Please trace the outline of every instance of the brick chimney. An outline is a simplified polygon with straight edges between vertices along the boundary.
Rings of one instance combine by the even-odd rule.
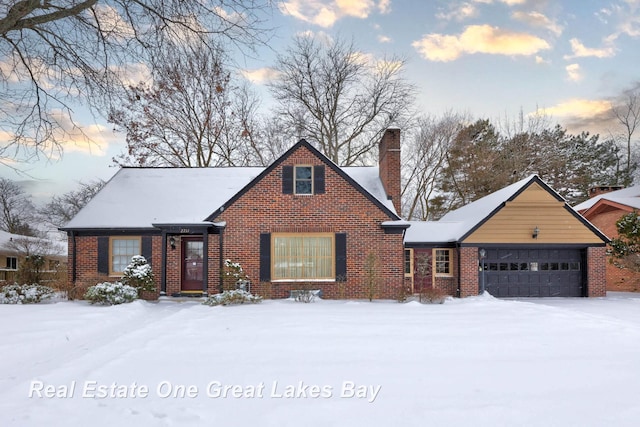
[[[379,148],[379,175],[388,199],[392,201],[398,215],[401,216],[401,175],[400,171],[401,161],[400,136],[400,129],[395,128],[391,128],[386,130],[380,141]]]
[[[608,193],[610,192],[619,190],[623,188],[622,186],[598,186],[590,188],[589,193],[589,198],[594,197],[598,195]]]

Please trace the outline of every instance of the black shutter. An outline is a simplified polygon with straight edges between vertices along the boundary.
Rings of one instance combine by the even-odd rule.
[[[141,255],[144,256],[147,261],[149,265],[152,265],[152,239],[150,236],[146,236],[141,238]]]
[[[271,237],[270,233],[260,233],[260,282],[269,282],[271,279],[270,275],[271,271],[271,261],[270,257],[271,253]]]
[[[346,238],[347,237],[346,233],[337,233],[335,236],[335,260],[336,264],[335,267],[336,281],[346,281],[347,277],[347,273]]]
[[[109,274],[109,237],[97,237],[97,269],[99,273]]]
[[[282,190],[283,194],[293,194],[294,178],[294,170],[293,166],[283,166],[282,175]]]
[[[314,194],[321,194],[325,193],[325,168],[323,164],[318,166],[314,166]]]

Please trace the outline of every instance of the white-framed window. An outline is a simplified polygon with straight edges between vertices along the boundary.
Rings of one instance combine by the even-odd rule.
[[[317,280],[335,280],[335,236],[331,233],[272,233],[272,239],[271,262],[272,280],[289,280],[294,281]]]
[[[6,256],[6,269],[11,270],[17,270],[18,262],[17,257],[12,257],[8,256],[7,258]]]
[[[138,236],[124,236],[122,237],[110,237],[109,246],[109,269],[110,275],[122,275],[123,271],[131,261],[131,258],[135,255],[141,255],[141,238]]]
[[[404,251],[404,276],[408,278],[412,278],[414,269],[413,267],[414,263],[413,258],[413,249],[411,248],[406,248]]]
[[[313,167],[306,165],[299,166],[294,166],[294,190],[295,194],[300,195],[308,195],[313,194]]]
[[[435,276],[443,276],[448,277],[453,275],[452,262],[453,259],[452,254],[452,249],[433,249],[433,271]]]

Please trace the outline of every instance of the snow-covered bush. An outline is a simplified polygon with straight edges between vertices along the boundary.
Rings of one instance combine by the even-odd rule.
[[[7,285],[1,288],[0,289],[0,303],[5,304],[23,304],[38,303],[46,299],[50,298],[54,295],[54,291],[51,287],[35,284],[25,285],[12,284],[14,285]]]
[[[131,302],[138,298],[138,290],[134,287],[117,282],[113,283],[109,282],[104,282],[88,288],[87,292],[85,293],[84,298],[92,304],[114,305]]]
[[[138,291],[138,297],[142,291],[155,291],[156,289],[153,272],[145,257],[140,255],[133,256],[129,265],[123,270],[123,276],[121,280],[122,284],[130,286],[134,288]]]
[[[255,295],[243,290],[238,289],[221,292],[223,293],[213,295],[207,298],[203,303],[203,304],[211,306],[224,305],[253,304],[259,303],[262,301],[262,297]]]

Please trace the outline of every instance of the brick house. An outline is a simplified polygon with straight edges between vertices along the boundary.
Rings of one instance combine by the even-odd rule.
[[[463,297],[477,294],[483,288],[496,297],[605,296],[605,247],[608,238],[574,210],[553,190],[537,176],[533,175],[447,214],[437,222],[411,222],[405,236],[405,284],[415,292],[435,287],[451,295]]]
[[[221,168],[121,168],[105,186],[62,230],[67,232],[69,252],[69,283],[81,290],[100,282],[117,280],[133,255],[141,254],[149,260],[159,285],[158,294],[171,296],[213,294],[228,286],[222,275],[225,260],[240,263],[249,280],[252,292],[271,298],[288,297],[291,291],[305,287],[320,289],[326,298],[366,298],[373,289],[376,298],[392,298],[403,285],[403,234],[409,223],[400,220],[400,130],[389,128],[381,138],[379,167],[339,167],[303,139],[267,168],[243,167]]]
[[[618,236],[616,222],[623,216],[636,210],[640,210],[640,186],[635,186],[623,189],[619,187],[608,187],[594,187],[590,191],[591,198],[586,201],[575,206],[574,209],[606,234],[612,238]],[[626,269],[621,269],[607,261],[606,270],[606,286],[609,291],[640,291],[640,274]]]

